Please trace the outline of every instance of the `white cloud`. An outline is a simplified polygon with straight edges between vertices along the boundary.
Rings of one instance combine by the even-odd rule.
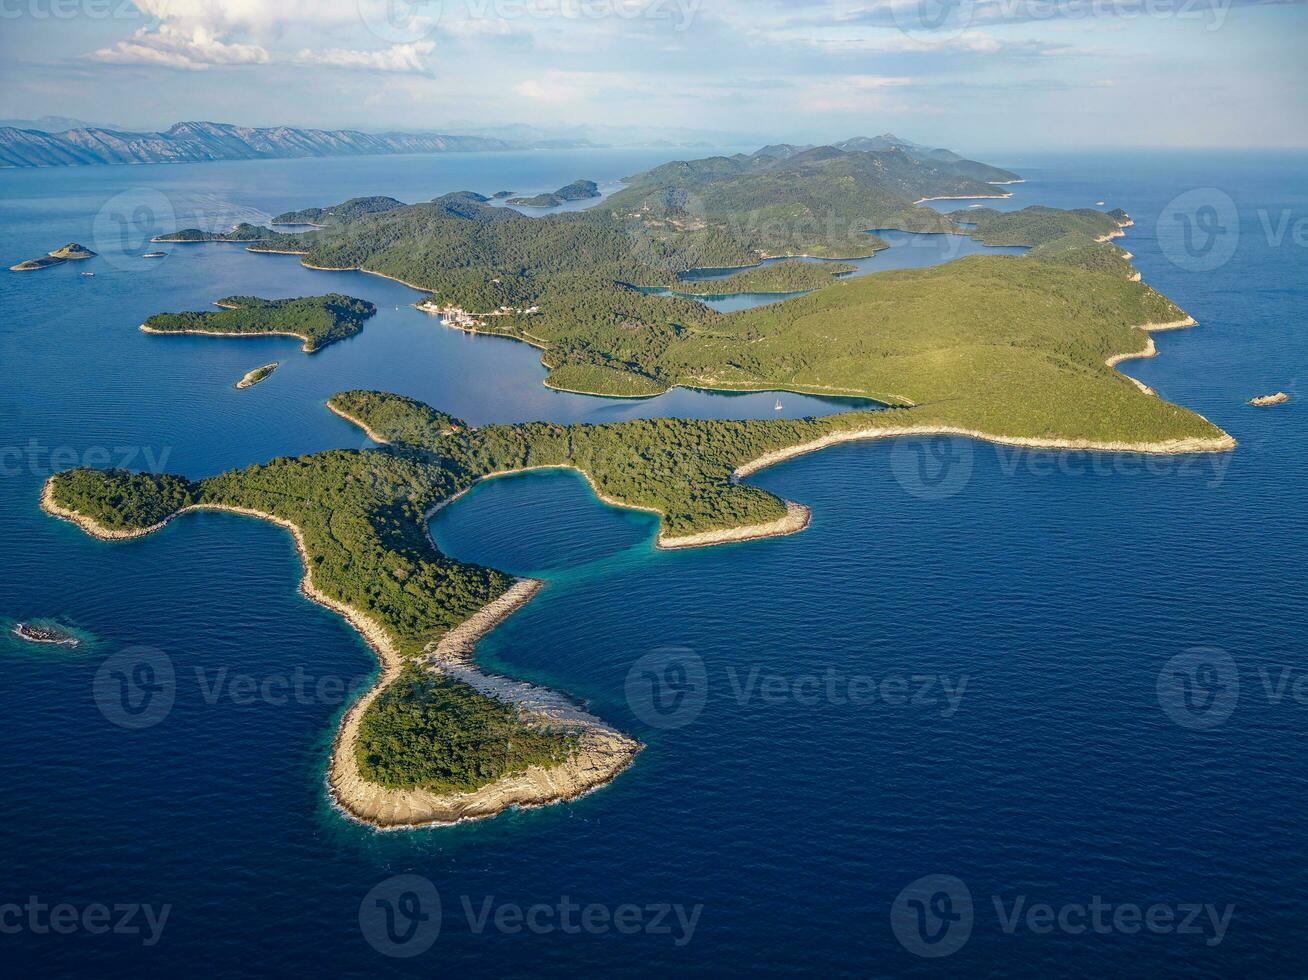
[[[913,85],[915,81],[909,77],[851,74],[799,85],[795,105],[806,112],[819,113],[861,112],[873,109],[884,111],[894,109],[897,105],[891,96],[893,90]]]
[[[616,72],[595,72],[560,70],[549,70],[536,77],[521,82],[514,86],[514,91],[519,95],[536,101],[554,104],[575,103],[618,92],[628,93],[645,89],[646,85],[636,82],[631,76]]]
[[[167,24],[176,25],[201,26],[215,33],[248,32],[256,34],[270,34],[289,26],[325,29],[361,24],[361,14],[367,9],[381,9],[392,0],[133,0],[134,5],[147,15]]]
[[[184,70],[202,70],[217,65],[267,64],[270,60],[269,52],[257,45],[224,42],[202,26],[188,30],[163,23],[156,32],[145,28],[137,30],[129,39],[118,42],[111,47],[98,49],[89,55],[91,59],[106,63],[150,66]]]
[[[202,70],[215,67],[285,63],[377,72],[428,74],[426,59],[435,49],[435,42],[425,39],[436,23],[422,12],[440,9],[423,0],[404,5],[403,0],[279,0],[134,0],[143,13],[160,20],[156,27],[139,29],[129,37],[86,56],[99,62],[180,70]],[[392,41],[376,48],[300,47],[294,54],[265,46],[290,33],[299,39],[317,32],[338,32],[347,29],[376,43]],[[398,23],[405,36],[384,36]],[[395,10],[418,15],[404,19],[396,18]]]
[[[339,68],[395,73],[426,74],[429,69],[424,59],[435,50],[436,44],[430,41],[420,41],[408,44],[398,44],[376,50],[329,49],[316,51],[304,48],[293,57],[295,63],[305,65],[322,65]]]

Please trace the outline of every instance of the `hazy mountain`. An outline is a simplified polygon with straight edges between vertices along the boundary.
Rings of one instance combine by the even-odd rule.
[[[676,127],[632,125],[622,126],[592,124],[558,127],[546,127],[519,123],[494,126],[485,126],[472,121],[460,120],[445,124],[446,131],[510,140],[540,142],[555,140],[572,140],[607,146],[661,148],[693,148],[741,145],[744,140],[740,135],[721,131]]]
[[[997,167],[967,159],[952,151],[940,148],[930,148],[886,133],[875,137],[857,137],[835,144],[838,149],[859,152],[880,152],[897,150],[914,159],[945,167],[971,179],[983,181],[1008,181],[1017,179],[1015,174]]]
[[[36,119],[0,119],[0,127],[9,127],[23,129],[34,129],[49,133],[60,133],[68,130],[82,128],[105,128],[110,129],[123,128],[111,123],[99,123],[63,116],[46,115]]]
[[[132,132],[100,127],[79,127],[60,132],[0,126],[0,167],[20,167],[313,157],[374,154],[425,153],[515,149],[558,148],[561,141],[508,140],[481,136],[399,132],[367,133],[355,130],[323,130],[288,127],[255,128],[208,122],[180,122],[163,132]]]

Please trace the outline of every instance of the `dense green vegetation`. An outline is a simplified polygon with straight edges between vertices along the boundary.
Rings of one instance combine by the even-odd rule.
[[[514,579],[501,571],[454,560],[436,549],[425,528],[428,512],[488,474],[534,467],[570,467],[582,470],[605,499],[661,513],[662,533],[672,537],[770,523],[787,513],[784,502],[764,490],[732,480],[734,469],[765,454],[832,435],[916,426],[990,426],[999,434],[1044,434],[1105,439],[1221,438],[1221,431],[1188,411],[1144,395],[1100,364],[1081,387],[1060,374],[1075,356],[1098,357],[1111,330],[1025,347],[1015,339],[983,341],[977,351],[888,349],[883,358],[918,366],[921,384],[969,383],[967,396],[945,395],[917,407],[857,412],[817,419],[740,421],[652,419],[602,425],[510,424],[470,428],[454,417],[402,396],[370,391],[341,392],[330,404],[390,443],[383,448],[277,459],[195,482],[180,477],[82,469],[58,474],[50,486],[56,502],[116,531],[148,528],[190,504],[228,506],[265,513],[299,527],[312,584],[328,597],[360,611],[384,630],[402,656],[414,657],[510,588]],[[470,788],[526,765],[558,762],[571,748],[565,736],[527,728],[507,707],[461,685],[413,672],[393,696],[379,698],[366,715],[359,762],[369,777],[395,787]],[[1131,284],[1075,268],[1071,271],[1126,286]],[[913,290],[878,298],[894,306]]]
[[[236,335],[280,333],[296,336],[304,341],[302,350],[313,353],[332,343],[358,333],[366,320],[377,312],[373,303],[336,293],[321,296],[271,300],[249,296],[226,297],[215,303],[224,309],[216,311],[194,311],[154,314],[142,326],[150,331],[183,333],[199,331]]]
[[[546,208],[555,207],[568,202],[596,198],[601,196],[596,182],[588,180],[577,180],[551,193],[544,193],[529,197],[511,198],[508,204],[537,208]]]
[[[729,295],[739,293],[784,293],[808,291],[830,285],[834,277],[856,271],[857,267],[846,263],[829,261],[819,262],[807,262],[799,260],[786,260],[743,270],[725,278],[709,279],[684,279],[677,282],[675,290],[680,293],[695,295]]]
[[[982,425],[994,421],[997,434],[1045,435],[1052,419],[1071,429],[1063,435],[1105,439],[1220,438],[1220,430],[1185,410],[1144,395],[1120,377],[1116,384],[1093,387],[1069,413],[1047,404],[1047,392],[1031,391],[1032,406],[1018,412],[1024,400],[993,401],[984,382],[970,400],[944,398],[911,409],[853,412],[819,419],[737,421],[652,419],[593,426],[528,423],[474,428],[414,400],[386,393],[355,391],[335,395],[330,404],[392,444],[377,450],[326,452],[296,459],[281,458],[193,483],[180,478],[78,470],[54,478],[56,501],[118,529],[150,526],[189,503],[223,504],[270,513],[301,528],[316,587],[367,614],[390,632],[401,652],[416,653],[506,590],[513,580],[501,572],[452,560],[434,549],[425,531],[425,512],[489,473],[533,467],[569,466],[583,470],[606,498],[662,513],[663,533],[674,536],[768,522],[785,514],[783,502],[763,490],[729,479],[736,466],[769,452],[834,433],[913,425]],[[1002,374],[1005,360],[1022,349],[1001,347],[984,365]]]
[[[64,508],[93,517],[100,525],[113,531],[136,530],[156,525],[196,500],[196,486],[178,475],[138,473],[118,469],[98,470],[77,469],[58,474],[51,482],[50,487],[55,503]]]
[[[512,198],[506,203],[517,206],[543,209],[556,207],[565,202],[554,193],[542,193],[533,196]]]
[[[545,381],[546,385],[560,390],[604,395],[615,397],[645,397],[660,394],[666,390],[666,385],[646,375],[613,367],[586,363],[566,363],[551,370]]]
[[[606,500],[659,513],[666,538],[761,525],[786,515],[782,499],[732,477],[744,462],[830,436],[944,428],[974,430],[999,438],[1142,445],[1188,440],[1186,448],[1230,445],[1220,430],[1194,413],[1145,394],[1103,362],[1112,355],[1144,347],[1140,324],[1178,320],[1184,315],[1172,302],[1132,279],[1122,250],[1101,241],[1127,216],[1086,211],[965,212],[982,242],[1031,245],[1028,256],[973,256],[933,268],[893,271],[831,283],[837,265],[789,262],[744,270],[724,281],[729,289],[803,285],[812,292],[768,307],[722,316],[685,297],[651,295],[650,287],[681,288],[688,269],[741,267],[776,254],[861,255],[883,245],[865,229],[957,230],[952,218],[910,204],[919,197],[990,190],[940,151],[772,148],[753,155],[674,163],[636,177],[601,209],[529,218],[466,192],[411,206],[337,206],[320,232],[276,236],[252,248],[305,252],[310,265],[376,271],[432,290],[437,301],[471,311],[520,310],[477,326],[536,343],[557,387],[619,395],[651,395],[675,384],[739,390],[786,389],[873,398],[895,407],[799,420],[639,420],[603,425],[509,424],[478,427],[403,396],[371,391],[341,392],[329,404],[388,443],[380,448],[277,459],[195,482],[178,477],[77,470],[52,478],[55,501],[117,531],[148,528],[190,504],[251,509],[297,526],[314,587],[380,626],[403,657],[414,658],[511,587],[511,575],[441,554],[425,529],[431,510],[490,474],[533,467],[569,467],[582,471]],[[387,786],[468,790],[529,766],[558,764],[576,747],[572,736],[530,726],[512,707],[447,677],[414,668],[373,703],[363,720],[358,762],[366,777]],[[291,300],[232,297],[221,312],[162,314],[146,322],[151,328],[297,332],[310,350],[359,329],[372,305],[336,295]]]
[[[382,213],[404,207],[404,203],[393,198],[382,196],[371,196],[351,199],[337,206],[328,208],[311,208],[281,213],[271,220],[274,225],[292,225],[301,224],[324,225],[346,223],[368,215]]]
[[[476,313],[508,308],[529,312],[483,318],[479,327],[541,346],[551,385],[576,391],[633,396],[653,394],[678,384],[743,389],[779,387],[874,397],[893,403],[918,402],[933,392],[956,398],[981,379],[964,380],[976,358],[994,359],[1000,346],[1028,346],[1030,336],[1115,330],[1092,346],[1118,351],[1143,347],[1142,340],[1121,334],[1124,326],[1181,315],[1142,286],[1121,284],[1133,275],[1121,248],[1100,242],[1126,220],[1125,214],[1033,208],[1007,214],[983,208],[947,216],[911,202],[927,195],[993,193],[993,187],[965,174],[983,167],[942,151],[891,143],[889,138],[868,141],[881,149],[771,147],[752,155],[674,162],[635,176],[600,208],[535,218],[492,206],[479,194],[450,194],[429,203],[363,214],[345,204],[329,210],[351,219],[309,235],[283,236],[251,248],[302,251],[311,266],[368,269],[432,290],[436,302]],[[749,267],[768,254],[866,255],[885,244],[866,228],[956,232],[962,219],[976,223],[970,234],[989,244],[1021,244],[1033,249],[1023,260],[989,256],[910,274],[884,273],[832,283],[833,267],[791,261],[746,270],[722,281],[683,280],[690,269]],[[749,314],[718,315],[685,295],[747,291],[815,292]],[[1042,389],[1057,395],[1057,383],[1088,378],[1111,389],[1123,379],[1090,364],[1079,347],[1074,358],[1041,362]],[[1092,322],[1067,328],[1088,312]]]
[[[218,233],[208,232],[196,228],[184,229],[174,233],[155,237],[150,241],[179,243],[194,242],[256,242],[274,239],[278,236],[269,229],[247,223],[239,223],[231,231]]]
[[[465,683],[411,664],[377,699],[362,718],[355,752],[359,771],[369,781],[390,788],[418,787],[435,792],[467,792],[532,766],[550,767],[564,761],[576,750],[577,734],[551,731],[523,720],[516,707],[482,694]]]
[[[1126,216],[1124,212],[1107,213],[1090,209],[1063,210],[1037,205],[1015,211],[1003,212],[988,208],[955,211],[950,217],[975,225],[967,232],[985,244],[995,246],[1042,246],[1052,242],[1072,238],[1084,242],[1108,237],[1118,231]]]

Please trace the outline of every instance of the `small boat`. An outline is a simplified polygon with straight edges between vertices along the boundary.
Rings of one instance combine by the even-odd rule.
[[[94,276],[96,274],[93,272],[81,272],[80,274],[81,276],[90,277]]]
[[[776,401],[774,408],[775,411],[783,411],[783,406],[781,400],[778,398]]]
[[[1101,200],[1096,202],[1096,206],[1104,206],[1105,202]]]

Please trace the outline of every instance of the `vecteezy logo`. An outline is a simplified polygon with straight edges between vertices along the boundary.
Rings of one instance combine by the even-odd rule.
[[[443,0],[356,0],[361,20],[370,32],[383,41],[394,44],[408,44],[426,39],[435,32],[443,11]]]
[[[100,207],[93,221],[92,234],[95,249],[105,261],[118,268],[131,271],[153,267],[160,260],[144,258],[145,253],[157,250],[150,242],[155,237],[178,231],[176,213],[169,198],[158,190],[147,187],[137,187],[120,192],[109,199]]]
[[[970,480],[974,462],[974,453],[971,441],[952,437],[934,437],[927,439],[901,439],[896,441],[891,450],[890,459],[892,472],[900,486],[913,496],[927,500],[938,500],[950,497],[960,492]]]
[[[892,3],[890,9],[895,24],[902,33],[917,41],[937,43],[955,38],[966,32],[973,23],[975,0],[910,0]]]
[[[1171,720],[1185,728],[1200,730],[1212,729],[1224,723],[1237,707],[1240,686],[1239,671],[1230,653],[1217,648],[1195,648],[1171,658],[1158,675],[1156,688],[1159,704]]]
[[[638,659],[628,672],[625,685],[627,700],[634,713],[645,723],[655,728],[670,729],[683,727],[698,718],[707,701],[707,673],[703,660],[689,648],[671,647],[654,651]]]
[[[965,883],[951,875],[929,875],[915,881],[902,890],[892,905],[891,918],[892,931],[902,946],[913,954],[927,958],[940,958],[957,952],[970,939],[974,917],[972,896]]]
[[[157,724],[167,716],[174,704],[176,692],[175,671],[170,657],[162,651],[146,647],[133,647],[121,651],[107,658],[98,669],[93,682],[93,696],[100,711],[111,723],[127,729],[144,729]]]
[[[1240,234],[1239,214],[1233,199],[1221,189],[1206,187],[1185,192],[1172,200],[1161,212],[1156,231],[1160,247],[1166,257],[1177,267],[1187,271],[1200,272],[1213,271],[1228,262],[1237,250]]]
[[[441,927],[441,905],[438,891],[431,881],[419,875],[407,874],[389,878],[373,887],[364,898],[359,907],[359,924],[363,936],[374,949],[386,956],[397,958],[410,958],[428,951],[438,937]]]

